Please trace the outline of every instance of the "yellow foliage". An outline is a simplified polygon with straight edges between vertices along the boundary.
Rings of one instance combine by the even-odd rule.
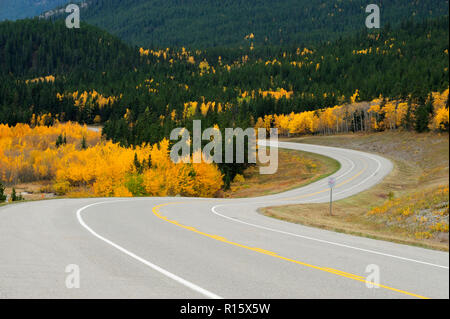
[[[400,128],[408,113],[408,103],[396,100],[387,100],[382,104],[382,97],[372,100],[369,105],[361,103],[355,103],[360,93],[357,89],[354,94],[350,97],[351,105],[339,105],[324,109],[313,111],[307,111],[299,113],[267,115],[263,118],[258,118],[254,128],[266,128],[267,131],[272,127],[277,128],[280,135],[295,134],[310,134],[318,132],[329,133],[334,133],[349,130],[349,126],[355,121],[354,114],[357,116],[364,113],[364,117],[360,116],[358,124],[364,126],[365,130],[374,130],[379,131],[387,129],[396,129]],[[449,90],[447,89],[443,93],[433,92],[434,117],[432,118],[429,126],[431,130],[444,130],[448,129],[449,123],[449,110],[446,105],[448,98],[448,94]],[[278,99],[284,96],[289,98],[292,93],[282,89],[274,93],[269,91],[259,93],[264,96],[271,95]],[[244,98],[249,96],[249,92],[245,92],[240,95]],[[415,105],[412,105],[412,116],[413,116]]]
[[[259,94],[265,97],[269,96],[269,95],[277,100],[282,98],[284,97],[287,99],[291,98],[294,93],[293,91],[286,91],[286,90],[282,88],[275,91],[265,91],[259,90]]]
[[[199,197],[214,196],[223,185],[221,173],[215,164],[203,162],[199,164],[173,163],[169,155],[169,140],[163,140],[157,145],[144,145],[131,148],[126,148],[109,141],[102,141],[100,133],[89,131],[87,127],[69,122],[65,124],[59,124],[51,127],[39,126],[34,128],[24,124],[19,124],[14,127],[0,125],[0,176],[2,180],[12,183],[44,180],[54,180],[53,189],[59,194],[80,194],[89,190],[92,195],[104,197],[112,196],[123,197],[128,197],[133,195],[126,185],[127,177],[131,174],[142,174],[143,184],[149,195],[161,196],[172,195],[198,196]],[[59,136],[65,136],[66,143],[57,147],[55,142]],[[87,148],[82,150],[81,145],[82,138],[86,139]],[[135,157],[142,166],[142,171],[138,171],[135,162]],[[147,164],[151,158],[151,166]]]
[[[240,174],[236,174],[236,175],[233,180],[234,183],[243,183],[245,180],[244,176]]]
[[[430,127],[433,130],[444,130],[449,124],[449,109],[444,107],[442,107],[437,110],[435,115],[432,120]]]
[[[29,80],[25,80],[26,84],[32,83],[45,82],[52,82],[52,84],[55,80],[55,77],[52,75],[50,75],[48,76],[36,78]]]
[[[57,98],[61,101],[66,96],[72,97],[74,101],[74,105],[82,109],[86,107],[92,107],[95,103],[100,107],[98,108],[103,108],[108,105],[113,103],[120,98],[113,96],[108,97],[103,95],[94,90],[91,91],[85,91],[81,93],[77,91],[71,93],[63,94],[57,93]]]

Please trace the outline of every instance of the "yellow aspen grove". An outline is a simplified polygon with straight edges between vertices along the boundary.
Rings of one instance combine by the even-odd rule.
[[[55,77],[52,75],[50,75],[48,76],[36,78],[30,80],[26,80],[25,83],[27,84],[31,83],[46,82],[53,82],[55,81]]]
[[[284,136],[292,134],[296,135],[303,134],[330,134],[354,131],[372,131],[395,130],[402,128],[407,116],[413,116],[416,105],[409,106],[407,102],[395,100],[383,100],[382,97],[378,98],[366,103],[359,103],[355,102],[359,95],[359,91],[357,89],[354,94],[350,97],[351,103],[314,111],[307,111],[299,113],[267,115],[263,118],[258,118],[254,128],[265,128],[268,130],[273,127],[278,129],[280,135]],[[437,92],[432,92],[434,112],[429,125],[430,130],[438,131],[448,130],[449,124],[449,110],[447,105],[449,89],[441,93]]]
[[[433,101],[434,116],[429,126],[430,130],[448,130],[449,126],[449,109],[447,104],[449,95],[449,89],[447,88],[443,93],[435,92],[432,93]]]
[[[430,129],[435,130],[448,130],[449,124],[449,109],[445,107],[440,107],[436,112],[436,114],[433,119],[430,125]]]
[[[100,133],[88,130],[86,126],[68,122],[51,126],[38,126],[34,127],[24,124],[14,126],[0,125],[0,176],[2,180],[13,185],[21,182],[52,181],[54,192],[61,195],[74,196],[79,194],[103,197],[115,196],[122,197],[149,195],[162,196],[167,195],[204,196],[213,197],[223,186],[222,175],[214,163],[189,164],[172,162],[169,155],[169,143],[166,139],[155,145],[144,145],[126,148],[109,141],[102,141]],[[145,189],[146,193],[137,192],[136,183],[128,183],[133,178],[141,184],[141,188]],[[86,146],[82,147],[83,139]]]
[[[295,93],[292,91],[288,91],[282,88],[275,91],[265,91],[259,90],[259,94],[264,97],[270,96],[276,99],[277,100],[283,98],[283,97],[287,99],[291,98],[291,96]]]
[[[81,92],[76,91],[72,93],[68,93],[64,94],[57,93],[58,100],[62,101],[65,96],[72,97],[74,101],[74,105],[82,109],[86,107],[92,108],[95,104],[100,108],[104,108],[106,106],[110,105],[115,102],[121,97],[111,96],[104,96],[96,91],[97,90],[93,90],[88,92],[88,91]]]

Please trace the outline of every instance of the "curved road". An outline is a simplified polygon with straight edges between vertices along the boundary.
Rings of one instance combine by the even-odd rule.
[[[0,298],[449,298],[449,253],[441,252],[327,231],[285,222],[260,215],[256,210],[261,207],[286,204],[327,202],[330,194],[325,179],[304,187],[275,195],[255,198],[222,200],[217,199],[168,198],[100,199],[66,199],[16,204],[0,208]],[[341,163],[341,169],[334,175],[337,181],[333,200],[345,198],[369,188],[383,179],[392,170],[392,164],[382,157],[357,151],[313,145],[280,142],[279,147],[318,153],[334,158]],[[80,271],[80,288],[71,290],[66,287],[66,266],[76,264]],[[376,284],[368,287],[378,273],[380,281]]]

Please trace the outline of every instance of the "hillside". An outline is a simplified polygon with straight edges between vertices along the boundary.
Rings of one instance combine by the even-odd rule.
[[[365,32],[327,44],[305,47],[247,47],[243,49],[175,50],[154,50],[133,48],[103,31],[85,24],[78,30],[67,30],[62,22],[30,20],[0,23],[0,111],[0,122],[12,124],[30,121],[33,113],[39,115],[50,113],[54,115],[62,113],[61,105],[72,105],[73,111],[65,110],[65,119],[92,123],[98,114],[104,123],[109,119],[121,119],[129,109],[132,115],[129,120],[136,123],[148,108],[150,118],[171,118],[174,110],[176,120],[188,120],[186,108],[194,103],[211,102],[221,106],[222,113],[237,108],[247,120],[249,112],[256,118],[266,115],[314,110],[347,102],[357,89],[360,100],[367,101],[382,96],[390,98],[407,97],[410,93],[425,96],[432,91],[442,91],[448,87],[448,17],[417,24],[409,22],[396,29],[386,28],[376,33]],[[84,91],[98,93],[105,97],[115,97],[108,108],[94,101],[79,100]],[[208,124],[228,118],[212,108]],[[52,81],[37,81],[33,79],[52,75]],[[140,143],[146,138],[133,134],[135,140],[131,143]],[[5,111],[13,106],[13,112]]]
[[[419,23],[404,22],[397,28],[386,27],[376,32],[363,32],[328,43],[308,46],[253,46],[249,42],[245,48],[216,48],[205,50],[168,49],[160,50],[132,47],[98,28],[83,24],[81,29],[67,29],[62,21],[28,20],[0,23],[0,123],[12,124],[23,123],[46,125],[70,120],[90,124],[104,123],[104,136],[126,146],[160,142],[175,127],[191,128],[193,119],[201,119],[203,127],[250,127],[270,115],[297,113],[299,120],[305,111],[310,111],[312,117],[319,119],[322,109],[359,101],[370,101],[381,97],[381,107],[385,110],[385,99],[398,99],[419,107],[405,107],[418,116],[415,127],[421,130],[428,129],[429,119],[435,118],[429,99],[430,92],[441,92],[448,88],[448,16]],[[362,118],[368,111],[343,107],[346,131],[362,129]],[[245,165],[225,169],[223,164],[222,168],[230,183],[236,173],[242,173]],[[303,132],[298,126],[293,132]],[[407,123],[414,123],[411,116]],[[378,116],[382,120],[384,110]]]
[[[343,1],[331,0],[310,1],[306,0],[282,0],[278,1],[264,0],[251,1],[235,0],[193,0],[187,1],[168,0],[88,0],[88,7],[82,11],[82,20],[105,29],[132,44],[148,47],[187,47],[196,49],[217,46],[246,46],[245,36],[253,34],[251,41],[256,44],[282,45],[291,44],[300,45],[320,41],[327,41],[351,34],[365,28],[365,8],[368,3],[362,0]],[[418,21],[427,18],[440,16],[448,14],[448,0],[423,0],[419,1],[399,0],[382,1],[378,0],[369,2],[381,5],[382,25],[398,26],[401,21],[412,18]]]
[[[129,81],[123,74],[130,74],[135,65],[139,64],[139,53],[134,49],[124,44],[117,38],[95,27],[84,25],[82,29],[76,30],[68,30],[62,22],[53,23],[48,21],[28,20],[22,20],[15,22],[0,22],[0,122],[5,123],[30,122],[32,114],[42,115],[47,113],[58,114],[65,114],[66,119],[76,119],[84,121],[73,101],[59,100],[57,94],[66,90],[78,90],[95,88],[94,83],[110,83],[111,87],[120,87],[119,81]]]
[[[36,16],[40,14],[45,11],[52,9],[58,6],[63,5],[70,1],[66,0],[6,0],[0,0],[0,21],[5,20],[13,20]]]
[[[307,143],[347,148],[379,154],[390,159],[394,164],[394,170],[383,182],[363,193],[336,202],[333,206],[333,216],[329,216],[329,204],[305,204],[265,208],[261,212],[268,216],[306,225],[357,235],[428,247],[448,251],[449,235],[448,231],[449,217],[449,192],[448,188],[449,176],[449,134],[436,134],[432,133],[420,134],[402,131],[404,132],[384,132],[373,134],[358,134],[287,139],[291,142]]]
[[[52,74],[63,74],[68,75],[75,72],[99,72],[109,70],[117,70],[125,67],[128,71],[139,59],[138,53],[132,48],[124,44],[117,38],[98,28],[83,24],[83,28],[75,30],[70,30],[66,28],[64,23],[60,21],[55,22],[32,20],[31,19],[14,22],[0,22],[0,69],[3,74],[12,74],[19,77],[24,76],[31,77]]]

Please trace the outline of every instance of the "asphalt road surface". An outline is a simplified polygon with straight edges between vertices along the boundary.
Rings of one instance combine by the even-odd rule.
[[[241,199],[152,198],[68,199],[21,203],[0,208],[0,298],[449,298],[449,253],[343,234],[289,223],[267,217],[257,213],[259,207],[288,204],[328,202],[329,198],[327,179],[294,190],[265,197]],[[379,156],[351,150],[303,144],[279,142],[279,147],[318,153],[334,158],[342,164],[340,170],[334,174],[336,181],[333,199],[338,200],[368,189],[383,179],[392,169],[391,162]],[[75,281],[79,269],[79,288],[72,288]]]

